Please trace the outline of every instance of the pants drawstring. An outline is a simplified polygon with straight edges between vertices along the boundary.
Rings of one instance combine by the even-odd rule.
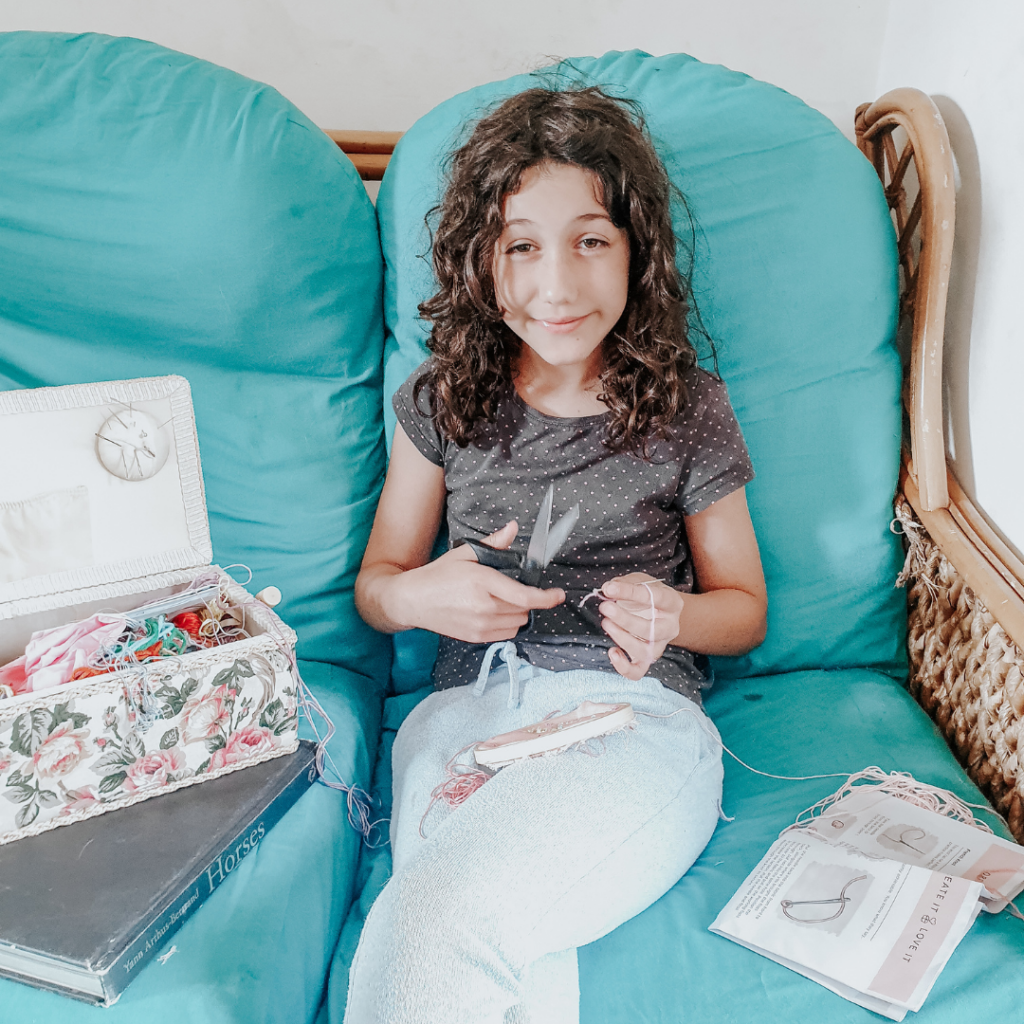
[[[508,707],[513,710],[520,706],[521,685],[518,666],[519,660],[517,649],[512,641],[495,642],[490,645],[484,655],[478,677],[472,691],[473,695],[477,697],[482,696],[485,690],[495,655],[499,655],[508,668],[509,688]]]

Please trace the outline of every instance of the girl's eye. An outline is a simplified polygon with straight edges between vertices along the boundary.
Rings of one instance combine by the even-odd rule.
[[[519,242],[521,243],[516,243],[510,246],[506,249],[506,254],[519,253],[525,253],[531,251],[532,247],[532,244],[528,242]]]
[[[583,239],[581,243],[585,249],[595,249],[608,245],[602,238],[588,237]]]

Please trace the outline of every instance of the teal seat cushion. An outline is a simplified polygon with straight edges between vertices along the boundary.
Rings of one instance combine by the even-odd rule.
[[[433,291],[425,217],[441,193],[445,156],[467,135],[467,127],[501,99],[529,87],[578,80],[639,101],[673,181],[685,193],[697,224],[692,286],[758,473],[747,491],[769,586],[769,631],[765,644],[741,659],[717,659],[719,677],[738,677],[804,668],[870,666],[899,675],[905,671],[903,595],[892,588],[902,554],[890,530],[900,437],[899,364],[893,345],[897,270],[893,234],[881,188],[869,163],[829,120],[786,92],[738,73],[682,55],[655,57],[634,51],[568,61],[554,74],[525,75],[473,89],[440,105],[415,124],[399,143],[382,185],[377,205],[386,270],[385,410],[391,430],[390,395],[425,356],[425,332],[415,307]],[[689,223],[678,210],[677,235],[689,240]]]
[[[317,1024],[342,1024],[346,1005],[350,970],[363,926],[375,899],[391,876],[392,860],[388,834],[388,826],[392,805],[392,773],[391,758],[395,736],[406,716],[433,688],[429,681],[414,689],[407,680],[403,691],[389,696],[384,701],[382,729],[375,767],[372,796],[380,823],[361,853],[355,887],[356,894],[343,924],[330,971],[327,998],[324,1002]]]
[[[374,210],[352,165],[317,127],[273,89],[202,61],[136,39],[10,32],[0,38],[0,390],[178,373],[192,385],[215,557],[222,566],[242,562],[253,570],[252,590],[274,583],[286,596],[278,611],[299,633],[300,669],[338,730],[328,749],[343,780],[368,788],[380,725],[381,688],[390,663],[390,645],[358,618],[351,595],[383,476],[381,262]],[[112,1010],[98,1010],[12,982],[0,982],[0,1019],[24,1021],[293,1022],[313,1019],[323,996],[327,968],[354,890],[360,838],[348,824],[344,795],[315,785],[174,938],[175,955],[146,968]]]
[[[298,630],[300,656],[345,666],[369,676],[387,673],[388,646],[355,612],[351,594],[373,515],[384,466],[381,411],[382,269],[374,210],[352,165],[323,132],[275,90],[212,64],[139,40],[88,34],[6,33],[0,41],[0,390],[178,373],[192,385],[215,558],[220,564],[242,563],[254,570],[253,590],[273,583],[284,593],[281,616]]]
[[[80,1022],[144,1024],[298,1024],[314,1020],[324,993],[325,979],[340,930],[354,893],[360,839],[347,823],[345,795],[315,783],[159,952],[161,956],[175,950],[163,963],[155,958],[142,970],[112,1008],[104,1009],[0,978],[0,1020],[7,1024],[76,1024]],[[362,677],[326,663],[299,662],[302,675],[334,723],[337,732],[327,748],[338,771],[349,780],[367,787],[380,725],[380,704]],[[299,735],[313,738],[307,722],[302,722]]]
[[[706,930],[780,832],[804,810],[840,787],[842,778],[784,782],[755,775],[725,755],[724,813],[735,820],[720,822],[713,839],[689,872],[659,901],[600,940],[579,950],[580,1024],[821,1024],[867,1024],[883,1019],[771,961]],[[722,682],[707,698],[707,709],[730,749],[757,769],[779,775],[851,774],[869,765],[912,773],[918,779],[951,789],[972,804],[985,800],[964,774],[936,728],[899,682],[876,670],[805,671]],[[982,1024],[991,1020],[1017,1020],[1024,1001],[1024,975],[1016,968],[1024,951],[1024,926],[1005,913],[980,916],[938,979],[922,1010],[912,1018],[922,1024]],[[390,853],[384,848],[363,853],[357,884],[360,895],[348,913],[337,948],[321,1024],[341,1024],[349,970],[365,915],[390,874]],[[394,735],[411,708],[430,691],[429,687],[387,698],[374,788],[386,815],[390,807],[390,753]],[[994,816],[981,814],[1000,835],[1011,838]]]
[[[588,1024],[677,1024],[682,1020],[713,1024],[812,1024],[869,1024],[883,1019],[769,960],[706,930],[781,830],[803,810],[838,789],[843,779],[782,782],[753,775],[725,756],[724,811],[736,820],[720,823],[711,843],[685,877],[660,901],[601,940],[580,950],[581,1022]],[[933,724],[898,682],[876,671],[851,670],[832,672],[805,672],[728,681],[710,694],[706,707],[730,749],[756,768],[781,775],[851,773],[869,765],[912,773],[918,779],[951,789],[968,802],[985,803],[981,794],[968,780]],[[1018,1020],[1024,1003],[1024,974],[1018,969],[1024,950],[1024,926],[1006,914],[981,914],[944,969],[920,1012],[907,1016],[920,1024],[980,1024],[994,1019]],[[993,816],[979,813],[1001,836],[1012,838]]]

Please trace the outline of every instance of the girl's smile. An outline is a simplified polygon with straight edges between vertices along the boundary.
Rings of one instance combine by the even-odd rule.
[[[583,323],[586,317],[578,317],[559,321],[551,320],[543,320],[539,321],[544,328],[554,333],[570,333]]]
[[[505,227],[496,245],[494,265],[495,293],[506,324],[524,342],[516,371],[525,382],[572,378],[578,385],[595,381],[601,370],[601,343],[616,325],[627,303],[630,244],[626,233],[613,224],[601,201],[595,175],[575,165],[548,163],[529,168],[523,175],[520,190],[505,199]]]

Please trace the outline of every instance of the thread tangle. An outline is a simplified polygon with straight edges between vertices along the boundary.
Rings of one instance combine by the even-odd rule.
[[[435,805],[440,801],[452,808],[458,807],[492,777],[491,773],[485,771],[477,765],[458,764],[458,759],[482,741],[475,740],[465,746],[451,757],[444,767],[445,779],[432,790],[430,801],[420,821],[419,832],[421,838],[426,838],[423,829],[426,819]]]

